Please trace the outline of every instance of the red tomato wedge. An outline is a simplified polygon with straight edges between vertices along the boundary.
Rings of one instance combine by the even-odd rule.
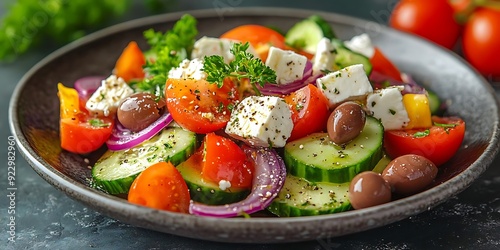
[[[182,176],[172,163],[168,162],[159,162],[149,167],[139,174],[132,184],[128,194],[128,201],[132,203],[141,205],[157,209],[166,210],[174,212],[189,213],[190,195],[187,185]]]
[[[213,133],[208,133],[204,139],[204,146],[203,150],[204,154],[204,158],[202,170],[202,178],[218,183],[222,180],[230,182],[232,187],[245,188],[250,188],[252,184],[253,162],[248,160],[247,156],[239,146],[234,142],[231,139],[217,135]]]
[[[255,49],[261,59],[265,62],[270,48],[272,46],[282,49],[286,49],[285,39],[283,35],[276,31],[270,28],[264,26],[258,25],[251,24],[247,25],[242,25],[234,28],[228,31],[221,35],[221,38],[231,39],[243,42],[249,42]]]
[[[122,77],[126,82],[128,82],[133,79],[140,79],[144,78],[145,74],[143,70],[143,66],[146,62],[144,54],[135,41],[131,41],[123,51],[116,63],[115,68],[115,73],[118,77]]]
[[[373,67],[373,71],[375,71],[399,81],[403,81],[401,77],[401,73],[399,69],[385,56],[379,48],[375,47],[374,52],[374,54],[370,60],[370,63],[371,61]]]
[[[198,133],[204,134],[216,131],[225,127],[230,117],[230,111],[231,107],[239,98],[238,90],[235,83],[231,79],[226,79],[221,89],[215,84],[210,84],[205,80],[183,79],[168,79],[166,83],[165,94],[167,106],[168,110],[176,122],[185,129]]]
[[[285,101],[289,106],[292,112],[292,119],[294,126],[290,137],[288,141],[298,139],[312,133],[322,131],[326,129],[327,120],[329,115],[328,104],[328,100],[317,87],[309,83],[308,85],[284,97]]]
[[[96,150],[104,144],[111,134],[114,122],[113,118],[92,117],[86,110],[80,110],[79,96],[75,89],[66,87],[59,83],[58,88],[58,96],[60,100],[60,131],[61,147],[68,151],[79,154],[85,154]]]
[[[455,117],[438,117],[434,116],[432,119],[434,124],[431,128],[427,129],[393,130],[384,132],[384,146],[387,153],[393,159],[400,156],[408,154],[415,154],[423,156],[431,161],[438,166],[442,165],[450,159],[456,152],[459,148],[463,140],[465,132],[465,123],[462,119]]]

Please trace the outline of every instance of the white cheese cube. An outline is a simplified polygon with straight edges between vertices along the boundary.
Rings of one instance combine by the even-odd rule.
[[[372,58],[375,52],[375,49],[368,34],[364,33],[363,34],[356,36],[352,37],[351,40],[347,41],[344,42],[345,46],[353,51],[361,54],[369,58]]]
[[[334,53],[335,49],[330,40],[330,39],[326,38],[322,38],[318,43],[317,45],[316,52],[313,59],[313,75],[317,75],[322,74],[322,70],[326,70],[330,71],[333,70],[336,54]]]
[[[106,79],[102,81],[99,87],[92,95],[86,103],[86,109],[90,112],[99,116],[108,116],[116,112],[121,100],[129,96],[134,93],[133,89],[120,77],[114,76],[116,75],[111,75]]]
[[[184,59],[179,65],[179,67],[173,68],[168,72],[168,78],[179,79],[189,79],[202,80],[206,79],[207,75],[203,70],[203,61],[200,59],[196,58],[192,60]]]
[[[283,147],[290,136],[293,128],[293,122],[291,116],[291,111],[289,107],[282,98],[274,96],[249,96],[236,105],[232,111],[230,119],[226,127],[225,132],[232,137],[253,146],[270,147]]]
[[[409,120],[408,114],[405,108],[403,101],[403,96],[401,93],[401,89],[397,87],[390,87],[388,88],[382,89],[368,95],[367,100],[366,106],[369,112],[369,114],[381,121],[384,127],[384,130],[395,130],[404,128],[408,124]]]
[[[191,55],[191,58],[198,58],[203,60],[204,56],[218,55],[224,58],[225,63],[228,63],[234,60],[234,55],[230,51],[232,44],[239,41],[232,40],[223,38],[219,38],[209,37],[204,36],[195,42],[193,48]],[[250,44],[247,52],[257,57],[257,54],[254,49]]]
[[[374,91],[365,72],[362,64],[356,64],[328,74],[316,80],[317,87],[319,88],[328,99],[330,107],[334,107],[343,102],[350,100],[359,100],[364,99],[365,96]]]
[[[288,50],[283,50],[275,47],[271,47],[269,51],[268,56],[266,60],[266,65],[268,66],[276,72],[277,79],[276,80],[278,84],[285,84],[290,83],[294,81],[302,79],[305,67],[307,62],[307,58],[292,51]]]

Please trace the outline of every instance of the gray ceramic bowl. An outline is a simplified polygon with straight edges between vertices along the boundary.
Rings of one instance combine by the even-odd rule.
[[[436,184],[424,192],[375,207],[336,214],[309,217],[291,218],[266,217],[218,219],[166,212],[133,205],[122,199],[100,192],[89,187],[90,171],[83,157],[60,150],[58,132],[59,103],[56,94],[56,84],[60,82],[70,85],[78,78],[90,75],[108,75],[123,47],[131,40],[137,40],[142,48],[147,48],[141,33],[147,29],[167,30],[183,13],[174,13],[128,22],[100,31],[75,42],[55,52],[36,65],[22,78],[13,95],[10,105],[10,126],[17,139],[20,151],[38,174],[61,191],[91,208],[111,217],[137,226],[168,233],[195,238],[226,242],[257,242],[262,243],[303,241],[354,233],[382,226],[428,210],[468,187],[491,163],[499,148],[499,109],[495,95],[488,83],[457,56],[412,36],[399,33],[375,23],[330,13],[319,13],[332,24],[338,36],[345,39],[363,32],[368,32],[375,42],[399,67],[449,102],[448,114],[461,116],[466,122],[467,130],[464,142],[458,154],[440,170]],[[287,9],[259,8],[246,8],[225,12],[223,16],[218,16],[215,10],[195,11],[190,13],[198,18],[200,35],[218,36],[230,28],[241,24],[254,23],[275,26],[285,30],[301,19],[318,12]],[[100,155],[94,154],[87,157],[93,162]]]

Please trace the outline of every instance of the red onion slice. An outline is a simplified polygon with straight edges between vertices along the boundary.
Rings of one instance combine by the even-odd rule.
[[[308,60],[305,67],[302,79],[290,83],[284,84],[273,84],[267,83],[262,87],[259,86],[259,89],[263,95],[283,95],[288,94],[297,90],[316,80],[317,76],[312,76],[312,63]]]
[[[116,151],[128,149],[133,147],[151,138],[158,133],[170,123],[174,120],[168,111],[163,113],[157,120],[144,129],[138,132],[133,132],[126,128],[121,124],[117,121],[112,133],[112,134],[107,141],[106,144],[109,150]]]
[[[101,84],[101,82],[106,79],[105,78],[104,76],[86,76],[75,81],[74,86],[78,93],[80,98],[84,100],[85,100],[89,99],[92,94],[98,89]]]
[[[239,202],[225,205],[208,205],[195,202],[191,202],[189,209],[191,214],[202,216],[209,216],[222,218],[239,216],[245,213],[250,214],[265,209],[273,200],[278,194],[284,183],[286,175],[286,170],[285,165],[282,159],[273,149],[267,148],[254,148],[247,146],[243,146],[243,151],[255,161],[255,171],[253,176],[252,191],[247,198]]]

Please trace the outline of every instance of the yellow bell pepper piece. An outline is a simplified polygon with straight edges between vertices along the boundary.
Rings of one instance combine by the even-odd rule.
[[[403,97],[403,103],[406,109],[410,121],[409,122],[405,129],[428,128],[432,127],[431,109],[430,111],[429,101],[427,95],[423,94],[405,94]]]
[[[57,87],[58,87],[58,96],[60,100],[60,117],[61,119],[70,118],[77,118],[80,112],[79,102],[79,98],[78,93],[74,88],[66,87],[61,83],[59,83]]]

